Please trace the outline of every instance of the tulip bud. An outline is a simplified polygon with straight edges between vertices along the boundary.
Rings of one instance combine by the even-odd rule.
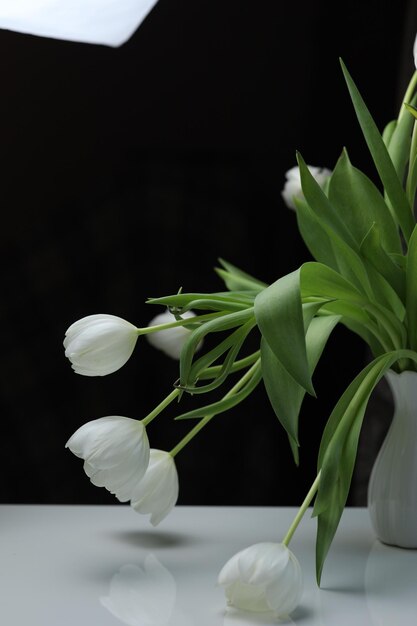
[[[297,165],[286,172],[286,181],[281,194],[288,208],[297,209],[293,198],[303,199],[304,197],[302,190],[301,183],[300,171]],[[329,169],[312,166],[308,166],[310,172],[322,188],[332,173]]]
[[[224,587],[226,596],[230,605],[246,611],[272,611],[278,617],[288,616],[298,605],[302,594],[302,573],[298,560],[285,544],[264,542],[253,545],[234,555],[224,566],[219,574],[218,583]]]
[[[159,524],[168,514],[175,505],[178,498],[179,487],[178,482],[178,475],[173,457],[167,452],[151,448],[149,464],[146,472],[142,480],[138,483],[133,491],[131,498],[131,504],[134,510],[143,514],[151,514],[150,522],[155,526]]]
[[[64,341],[65,355],[71,362],[75,372],[86,376],[103,376],[114,372],[122,367],[129,359],[134,349],[138,336],[137,328],[133,325],[120,317],[106,314],[98,314],[85,317],[72,324],[66,332]]]
[[[70,437],[66,445],[74,454],[84,460],[84,470],[94,485],[104,487],[117,497],[121,502],[129,501],[134,488],[144,475],[148,466],[150,452],[146,430],[141,421],[121,416],[107,416],[85,423]]]
[[[175,327],[154,332],[146,335],[149,342],[152,346],[160,350],[170,357],[177,360],[180,358],[181,350],[191,331],[185,327],[181,326]],[[148,325],[149,327],[172,322],[175,322],[176,317],[167,310],[163,313],[159,314],[150,321]],[[180,317],[187,319],[195,317],[195,313],[191,311],[186,311]],[[200,342],[196,350],[201,348],[202,342]]]

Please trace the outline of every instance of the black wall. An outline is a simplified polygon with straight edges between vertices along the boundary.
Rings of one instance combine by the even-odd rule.
[[[215,291],[223,288],[213,269],[219,256],[270,282],[311,259],[297,231],[294,214],[286,208],[280,196],[285,171],[294,165],[296,148],[310,164],[332,167],[345,145],[354,163],[374,178],[374,172],[344,84],[338,58],[343,57],[380,127],[396,115],[403,91],[413,69],[412,48],[415,31],[408,2],[373,1],[344,3],[310,2],[161,0],[132,38],[120,49],[50,40],[0,30],[0,137],[1,273],[0,378],[2,479],[0,493],[1,502],[78,503],[115,502],[110,494],[89,484],[79,460],[63,447],[69,436],[84,422],[110,413],[141,418],[170,391],[178,366],[141,340],[130,362],[118,373],[97,380],[74,375],[62,349],[63,333],[74,320],[92,313],[113,313],[143,327],[160,310],[145,304],[145,298],[183,291]],[[183,504],[298,504],[312,481],[322,426],[339,394],[368,357],[361,341],[340,327],[332,338],[316,376],[317,400],[307,399],[301,419],[301,469],[294,468],[286,438],[260,388],[244,405],[216,419],[177,458]],[[170,449],[191,425],[172,421],[175,407],[149,426],[151,446]]]

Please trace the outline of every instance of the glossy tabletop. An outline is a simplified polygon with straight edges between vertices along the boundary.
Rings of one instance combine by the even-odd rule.
[[[296,511],[290,508],[202,507],[177,506],[156,529],[127,505],[97,506],[1,505],[0,510],[0,624],[7,626],[184,626],[243,626],[276,624],[272,616],[265,614],[240,614],[226,607],[223,590],[216,585],[217,574],[227,559],[240,549],[260,541],[281,541]],[[374,539],[366,509],[346,508],[325,566],[321,589],[317,588],[314,574],[315,522],[307,512],[290,545],[301,563],[304,576],[304,592],[301,605],[287,622],[309,626],[387,626],[417,624],[417,551],[387,547]]]

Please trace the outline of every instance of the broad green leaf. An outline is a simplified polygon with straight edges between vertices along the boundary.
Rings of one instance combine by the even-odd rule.
[[[407,333],[404,325],[392,311],[377,303],[369,303],[364,303],[364,308],[367,310],[371,317],[375,319],[380,328],[386,335],[388,341],[385,345],[385,351],[389,351],[404,348],[407,346]]]
[[[409,350],[399,350],[382,355],[366,366],[348,387],[339,400],[329,418],[323,434],[318,457],[318,469],[321,473],[318,493],[315,502],[313,514],[318,516],[318,523],[316,549],[316,572],[318,584],[320,583],[324,562],[333,539],[348,496],[356,455],[359,436],[368,401],[375,387],[388,369],[401,359],[410,359],[417,363],[417,353]]]
[[[362,305],[364,301],[364,297],[353,284],[334,270],[321,263],[313,262],[307,262],[300,267],[300,279],[301,293],[303,298],[316,296],[330,300],[334,299],[339,300],[346,300],[352,303],[357,303]]]
[[[306,334],[311,323],[313,319],[318,313],[322,307],[327,303],[323,300],[318,302],[314,302],[302,303],[302,312],[303,316],[304,330],[305,334]]]
[[[291,377],[276,357],[264,338],[261,340],[261,351],[262,373],[267,394],[275,413],[288,435],[296,463],[298,464],[298,417],[305,394],[305,390]],[[311,374],[313,374],[325,346],[330,335],[340,318],[339,316],[323,316],[312,319],[308,327],[306,338],[307,355]]]
[[[344,220],[344,216],[340,215],[327,197],[324,192],[311,173],[300,153],[297,153],[297,159],[300,171],[301,184],[303,192],[308,204],[322,224],[326,224],[354,250],[358,250],[358,245]]]
[[[254,306],[256,320],[261,333],[277,358],[295,381],[311,394],[314,395],[307,357],[305,339],[305,333],[300,292],[300,270],[296,270],[278,280],[257,295]]]
[[[305,201],[295,198],[294,200],[296,207],[296,213],[298,228],[305,244],[315,260],[325,264],[337,270],[338,266],[331,241],[322,224]]]
[[[407,270],[406,269],[407,260],[406,255],[402,254],[393,253],[389,253],[389,255],[393,262],[403,271]]]
[[[402,252],[398,229],[386,204],[383,197],[367,176],[351,164],[346,150],[343,150],[332,175],[329,188],[329,200],[336,209],[356,241],[358,248],[373,224],[377,224],[380,234],[382,247],[389,252]]]
[[[387,282],[395,292],[400,301],[400,305],[388,294],[384,300],[391,302],[394,312],[399,312],[403,306],[402,304],[405,300],[405,273],[394,261],[392,255],[386,253],[381,244],[380,230],[375,222],[365,236],[361,244],[360,251],[363,256]],[[371,281],[374,286],[374,275],[370,275]],[[378,291],[378,298],[380,295]]]
[[[327,304],[323,307],[323,312],[339,315],[341,318],[341,323],[357,335],[363,339],[365,343],[369,346],[374,357],[378,356],[385,351],[383,345],[384,339],[375,323],[370,317],[366,310],[360,305],[344,301],[334,301]]]
[[[219,258],[219,262],[223,267],[225,269],[215,268],[216,273],[223,279],[228,289],[232,291],[247,290],[251,290],[257,293],[267,287],[267,284],[257,279],[228,262],[223,259]]]
[[[301,267],[301,290],[302,298],[317,297],[345,301],[352,305],[359,305],[367,310],[372,317],[381,328],[380,333],[385,351],[404,346],[404,326],[392,312],[375,301],[367,299],[348,281],[332,269],[319,263],[308,262]]]
[[[341,65],[360,126],[385,190],[390,201],[390,208],[393,214],[394,219],[400,226],[407,243],[414,226],[414,221],[410,205],[387,149],[376,125],[343,61],[341,60]]]
[[[406,309],[408,332],[409,341],[411,349],[417,349],[417,226],[416,226],[410,239],[407,258],[406,281]]]
[[[300,154],[298,157],[303,188],[303,192],[310,207],[315,214],[331,243],[333,253],[337,263],[337,268],[340,274],[352,282],[372,299],[372,290],[367,273],[362,260],[358,254],[359,246],[350,232],[345,225],[308,169]]]

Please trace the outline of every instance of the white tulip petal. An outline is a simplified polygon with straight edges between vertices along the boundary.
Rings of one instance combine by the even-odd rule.
[[[280,550],[280,544],[265,542],[250,547],[240,553],[239,562],[239,570],[241,580],[248,584],[261,585],[267,584],[278,573],[286,567],[288,560],[288,550]]]
[[[239,579],[240,574],[239,561],[240,556],[240,552],[233,555],[225,564],[221,570],[218,576],[218,584],[222,586],[230,585]]]
[[[129,39],[154,6],[157,0],[86,0],[4,0],[0,5],[0,28],[44,37],[113,46],[119,46]]]
[[[155,526],[159,524],[168,514],[175,505],[178,498],[179,488],[177,471],[175,466],[175,462],[169,453],[151,448],[148,468],[143,478],[136,486],[132,493],[131,504],[135,511],[144,514],[151,514],[151,523]]]
[[[191,331],[184,326],[180,326],[163,330],[148,334],[146,336],[150,344],[155,348],[160,350],[170,357],[177,360],[180,358],[182,347],[189,336]],[[169,310],[156,316],[149,322],[148,326],[154,326],[177,321],[175,317]],[[191,311],[186,311],[180,317],[187,319],[195,317],[195,313]],[[196,350],[200,349],[203,342],[199,342]]]
[[[301,180],[299,167],[295,166],[285,173],[286,181],[281,194],[287,207],[295,210],[296,208],[294,198],[302,199],[304,198],[301,185]],[[308,165],[308,169],[322,188],[332,173],[330,169]]]
[[[281,575],[279,579],[270,584],[266,589],[266,599],[270,607],[276,614],[281,616],[288,615],[298,606],[301,600],[303,589],[301,566],[295,556],[291,552],[292,567],[287,567]]]
[[[230,605],[237,607],[243,610],[258,612],[269,611],[271,610],[266,601],[264,587],[258,587],[240,582],[235,582],[226,589],[226,596]]]
[[[86,423],[77,430],[68,441],[66,445],[75,455],[86,460],[92,465],[101,469],[109,469],[120,462],[121,455],[138,455],[149,447],[145,428],[140,421],[120,416],[107,416]]]
[[[249,547],[234,555],[225,565],[219,574],[218,581],[225,589],[225,593],[229,603],[239,609],[254,611],[273,611],[278,616],[286,616],[294,610],[300,601],[302,593],[302,575],[300,566],[295,556],[285,545],[273,543],[263,542]]]
[[[89,422],[80,427],[70,438],[66,445],[76,456],[84,459],[84,469],[93,484],[106,488],[121,501],[129,501],[135,487],[145,474],[149,461],[150,450],[146,430],[140,421],[121,416],[107,416]]]
[[[132,455],[128,456],[118,464],[108,469],[100,469],[91,464],[86,461],[84,463],[84,470],[94,485],[100,487],[104,487],[111,493],[116,496],[119,501],[126,502],[130,500],[133,490],[144,475],[146,468],[144,460],[149,457],[149,450],[145,450],[134,456]]]
[[[79,374],[89,376],[105,376],[118,370],[126,363],[132,354],[138,338],[137,328],[125,320],[116,316],[105,314],[96,314],[78,320],[68,328],[64,341],[65,355],[71,361],[73,370]]]

